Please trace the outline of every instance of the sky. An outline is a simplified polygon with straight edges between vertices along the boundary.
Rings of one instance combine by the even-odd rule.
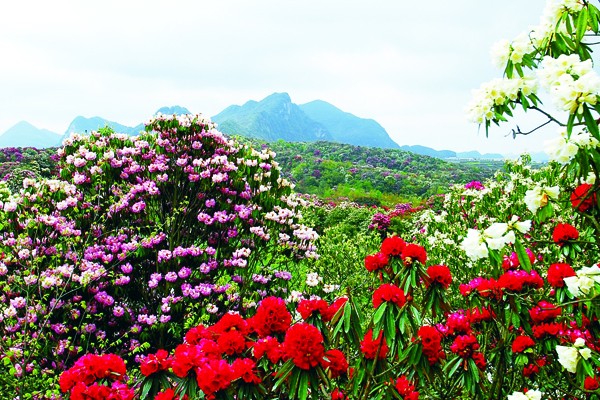
[[[503,75],[491,62],[490,47],[501,39],[511,39],[538,22],[546,0],[453,0],[406,1],[392,0],[218,0],[129,1],[22,0],[4,4],[0,22],[0,133],[22,120],[62,134],[76,115],[88,117],[98,116],[130,126],[146,120],[161,106],[179,105],[211,117],[232,104],[243,104],[249,100],[259,100],[275,92],[287,92],[297,105],[319,99],[357,116],[377,120],[399,145],[421,145],[443,150],[513,153],[542,151],[543,140],[556,136],[556,128],[514,140],[507,136],[517,123],[525,131],[537,122],[527,117],[491,130],[489,135],[466,119],[465,109],[473,90],[486,81]]]

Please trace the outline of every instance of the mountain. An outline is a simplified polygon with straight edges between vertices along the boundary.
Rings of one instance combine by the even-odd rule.
[[[491,160],[502,160],[505,158],[502,154],[496,153],[488,153],[482,154],[477,151],[469,151],[467,152],[457,152],[457,157],[460,158],[484,159]]]
[[[156,111],[154,115],[159,114],[159,113],[165,115],[177,115],[188,114],[192,114],[187,108],[179,106],[171,106],[169,107],[165,106]]]
[[[73,133],[79,133],[83,134],[91,132],[107,126],[111,128],[116,132],[121,133],[125,133],[131,135],[137,135],[141,131],[138,129],[140,125],[134,127],[130,127],[99,117],[88,118],[81,116],[77,116],[71,123],[65,132],[64,137],[68,137]],[[143,130],[143,125],[141,129]]]
[[[410,146],[408,145],[400,146],[400,149],[422,155],[443,159],[457,157],[457,153],[453,151],[447,150],[443,150],[439,151],[425,146],[418,145],[414,145]]]
[[[21,121],[9,129],[0,136],[0,147],[27,147],[46,148],[56,146],[60,139],[60,134],[44,129],[40,129],[25,121]]]
[[[385,129],[373,119],[368,119],[360,118],[354,115],[341,110],[331,104],[321,100],[314,101],[300,105],[300,109],[310,118],[324,126],[330,132],[334,142],[344,143],[362,146],[398,149],[400,146],[390,138]]]
[[[311,142],[319,140],[333,141],[332,135],[323,125],[311,119],[303,112],[299,106],[291,102],[290,96],[286,93],[275,93],[258,102],[250,100],[241,106],[235,105],[230,106],[218,114],[212,117],[212,121],[217,123],[220,131],[227,134],[258,138],[268,141],[275,141],[280,139],[292,142]]]

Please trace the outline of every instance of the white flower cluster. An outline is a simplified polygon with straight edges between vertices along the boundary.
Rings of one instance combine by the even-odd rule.
[[[504,78],[498,78],[486,83],[482,84],[479,89],[473,91],[473,98],[471,102],[467,107],[468,120],[480,124],[487,120],[496,120],[494,108],[504,104],[508,101],[512,101],[517,100],[520,91],[526,96],[536,92],[537,88],[537,84],[535,80],[526,76],[525,78],[516,78],[512,79]]]
[[[582,338],[577,338],[575,342],[573,347],[569,346],[556,345],[556,351],[558,355],[558,361],[568,372],[575,373],[580,357],[581,357],[587,360],[591,357],[591,350],[587,347],[585,347],[585,340]]]
[[[524,55],[535,51],[534,43],[529,35],[525,33],[522,33],[511,42],[507,40],[502,40],[493,45],[491,52],[492,59],[495,65],[499,68],[504,69],[509,60],[514,64],[520,64],[523,60]]]
[[[519,221],[519,216],[513,216],[510,222],[506,223],[494,223],[487,228],[483,232],[475,229],[469,229],[465,238],[460,246],[467,256],[473,260],[488,257],[488,249],[499,250],[510,243],[515,243],[516,239],[514,231],[516,230],[522,233],[528,232],[531,227],[531,220]]]
[[[509,395],[508,394],[507,400],[541,400],[542,393],[538,390],[532,389],[533,390],[529,390],[525,393],[521,392],[513,392],[513,394]]]
[[[573,131],[570,138],[567,133],[567,130],[563,128],[560,132],[560,136],[554,139],[545,141],[544,145],[544,149],[551,161],[555,161],[561,164],[566,164],[576,155],[580,148],[588,149],[599,146],[599,142],[586,131],[582,129],[578,131]]]
[[[581,114],[585,103],[593,105],[597,104],[598,96],[600,89],[600,77],[593,69],[592,60],[581,61],[577,54],[567,55],[563,54],[556,59],[548,56],[544,57],[538,71],[538,76],[541,86],[550,92],[556,105],[561,109],[568,112]]]
[[[558,186],[548,187],[544,187],[537,185],[533,189],[527,190],[525,194],[524,201],[527,207],[531,212],[535,214],[539,208],[546,206],[548,203],[549,199],[558,199],[560,189]]]
[[[567,277],[563,278],[568,291],[575,297],[588,294],[593,287],[595,283],[600,284],[600,268],[597,264],[590,267],[583,267],[576,272],[576,276]]]

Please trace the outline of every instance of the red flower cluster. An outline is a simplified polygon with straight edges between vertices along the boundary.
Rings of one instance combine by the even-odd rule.
[[[157,372],[162,371],[168,370],[170,368],[171,364],[169,357],[169,353],[165,350],[161,349],[154,354],[150,354],[143,358],[140,364],[140,369],[141,373],[145,376],[149,376]]]
[[[557,337],[561,335],[565,332],[566,328],[564,324],[552,322],[550,323],[544,323],[537,325],[532,325],[532,331],[535,338],[538,339],[549,336],[553,337]]]
[[[201,363],[196,369],[196,380],[199,388],[203,391],[206,396],[206,399],[211,400],[216,398],[216,392],[226,389],[230,386],[231,382],[239,377],[235,374],[232,366],[223,359],[208,359]]]
[[[504,270],[516,269],[520,266],[520,262],[518,256],[516,252],[512,252],[510,256],[504,256],[502,266]],[[527,247],[526,252],[532,266],[536,260],[535,254]]]
[[[261,302],[256,313],[251,319],[251,325],[260,337],[266,337],[272,334],[279,333],[285,333],[290,326],[292,318],[283,299],[275,297],[266,297]]]
[[[484,321],[488,321],[494,318],[496,314],[489,308],[481,307],[483,308],[475,307],[468,311],[467,314],[470,323],[475,324]]]
[[[331,400],[347,400],[348,398],[349,397],[345,396],[343,392],[337,388],[331,393]]]
[[[503,293],[502,289],[499,284],[495,279],[486,279],[481,277],[477,277],[469,282],[468,284],[460,284],[459,289],[460,293],[464,296],[468,296],[476,290],[479,296],[486,298],[492,298],[499,299],[502,297]]]
[[[542,299],[538,304],[538,305],[529,310],[530,317],[534,323],[548,322],[552,321],[557,317],[561,315],[561,308],[554,305]]]
[[[551,265],[548,269],[547,276],[547,280],[550,285],[556,288],[563,287],[565,286],[564,278],[568,277],[577,276],[574,270],[569,264],[563,263],[556,263]]]
[[[435,327],[431,326],[423,326],[418,330],[417,334],[420,339],[423,351],[423,353],[427,358],[431,366],[441,359],[445,358],[445,355],[441,346],[442,335],[440,333]]]
[[[525,351],[525,350],[534,346],[535,346],[535,341],[528,336],[520,335],[522,336],[517,336],[513,342],[512,347],[512,352],[515,353],[521,353]]]
[[[586,212],[596,204],[597,200],[596,193],[592,192],[593,186],[589,184],[585,183],[578,186],[572,193],[570,197],[571,203],[573,208],[581,212]]]
[[[562,247],[564,245],[570,240],[575,240],[579,238],[579,233],[577,229],[573,226],[569,224],[563,223],[558,223],[554,229],[552,234],[553,240],[557,244]]]
[[[262,358],[266,354],[267,358],[271,363],[275,364],[285,357],[282,344],[276,339],[272,337],[266,337],[255,342],[253,346],[253,356],[258,360]]]
[[[502,289],[509,290],[515,292],[519,292],[526,288],[533,288],[537,289],[542,288],[544,284],[543,280],[537,271],[533,270],[529,272],[522,270],[509,270],[499,277],[498,282],[498,286]]]
[[[446,323],[446,334],[450,335],[459,334],[470,334],[471,332],[470,319],[465,315],[464,311],[458,311],[448,315]]]
[[[584,389],[587,390],[594,391],[592,390],[597,390],[600,386],[600,385],[597,378],[591,376],[587,376],[584,381]]]
[[[480,345],[479,345],[475,336],[471,334],[467,335],[460,335],[456,337],[450,348],[453,353],[457,354],[463,358],[468,358],[472,356],[475,351],[479,349]]]
[[[297,307],[298,312],[304,320],[307,320],[311,315],[316,314],[321,314],[323,321],[327,322],[331,317],[327,313],[329,305],[325,300],[320,299],[316,299],[306,300],[307,299],[300,301]],[[326,314],[329,318],[324,317]]]
[[[345,356],[343,352],[337,349],[331,349],[326,352],[321,364],[324,369],[329,371],[331,378],[335,378],[347,373],[349,365]]]
[[[415,389],[415,385],[410,382],[405,376],[400,376],[397,380],[395,384],[396,389],[402,397],[403,400],[418,400],[419,394]]]
[[[426,263],[427,257],[426,251],[423,247],[416,244],[407,244],[404,248],[401,253],[401,257],[405,264],[406,265],[410,265],[415,260],[419,261],[423,265]]]
[[[175,393],[174,389],[170,388],[160,392],[155,396],[154,400],[180,400],[180,397],[175,395]],[[185,395],[184,396],[181,400],[187,400],[189,396]]]
[[[290,327],[287,331],[283,345],[285,354],[293,361],[296,366],[302,369],[307,370],[320,364],[321,363],[325,352],[323,344],[324,340],[320,331],[312,325],[305,323],[299,323]]]
[[[367,255],[364,260],[365,267],[369,272],[373,272],[378,270],[388,265],[389,260],[388,256],[381,252],[371,255]]]
[[[443,265],[434,265],[427,268],[427,273],[428,277],[425,281],[426,286],[428,287],[432,284],[438,282],[445,290],[449,287],[452,281],[452,277],[450,271],[448,267]]]
[[[373,307],[378,308],[382,302],[390,302],[398,306],[398,307],[402,307],[406,302],[406,297],[403,290],[395,285],[391,284],[383,284],[378,287],[374,292],[372,298]]]
[[[135,392],[122,382],[126,373],[125,363],[119,356],[112,354],[101,355],[87,354],[78,359],[73,367],[62,373],[59,379],[59,383],[61,391],[66,392],[70,391],[70,398],[74,400],[90,400],[110,398],[117,400],[132,400]],[[95,381],[103,379],[111,380],[113,381],[111,386],[100,385]]]
[[[365,335],[363,339],[360,343],[361,347],[361,351],[366,359],[373,359],[377,356],[378,359],[384,359],[387,355],[389,348],[385,339],[383,336],[383,331],[380,331],[377,339],[373,340],[373,331],[369,330]],[[379,354],[376,353],[379,348]]]
[[[406,242],[398,236],[394,236],[384,239],[380,248],[380,252],[384,254],[389,257],[390,256],[400,256],[402,252],[406,246]]]

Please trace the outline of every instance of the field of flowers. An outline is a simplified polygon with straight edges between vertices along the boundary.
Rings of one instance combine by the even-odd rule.
[[[542,169],[532,169],[527,156],[508,164],[491,179],[457,186],[417,208],[403,203],[390,210],[361,208],[351,204],[332,206],[296,195],[288,182],[280,177],[273,151],[258,151],[224,136],[203,116],[157,116],[148,122],[145,133],[135,138],[103,129],[88,136],[72,136],[57,153],[58,175],[50,180],[25,177],[19,190],[0,183],[0,366],[0,394],[6,399],[278,399],[598,399],[600,392],[600,315],[599,215],[600,131],[598,127],[600,79],[592,67],[591,44],[599,29],[600,11],[586,0],[550,1],[539,26],[496,49],[505,77],[481,86],[468,110],[473,121],[487,126],[505,121],[516,107],[543,114],[561,129],[558,138],[546,145],[553,161]],[[564,115],[553,115],[543,110],[537,89],[544,88]]]

